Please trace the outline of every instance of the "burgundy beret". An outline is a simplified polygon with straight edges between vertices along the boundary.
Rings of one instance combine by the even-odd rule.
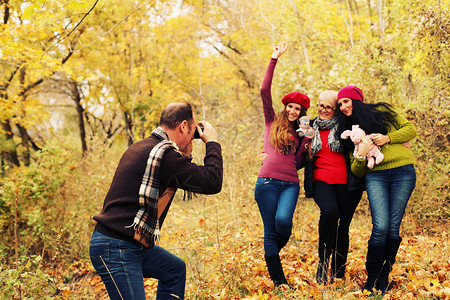
[[[310,100],[308,96],[299,92],[293,92],[286,95],[282,98],[282,102],[285,106],[289,103],[295,103],[299,104],[304,107],[305,107],[306,111],[310,106]]]
[[[338,93],[337,100],[344,98],[347,98],[355,100],[364,101],[364,96],[362,90],[355,86],[349,86],[342,88]]]

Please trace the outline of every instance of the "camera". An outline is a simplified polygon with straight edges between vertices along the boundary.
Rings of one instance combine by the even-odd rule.
[[[194,134],[194,139],[199,139],[201,138],[198,131],[198,129],[196,126]],[[203,130],[203,126],[200,124],[197,125],[201,128],[202,132]]]

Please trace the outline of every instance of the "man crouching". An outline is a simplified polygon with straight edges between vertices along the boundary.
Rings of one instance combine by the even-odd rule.
[[[186,265],[181,259],[155,244],[177,188],[190,192],[205,194],[220,193],[223,177],[223,164],[220,145],[217,141],[217,130],[206,121],[196,122],[191,105],[187,103],[171,103],[165,107],[161,114],[159,127],[155,128],[150,136],[130,146],[121,158],[109,190],[105,198],[101,213],[93,217],[97,223],[90,244],[90,258],[94,267],[106,286],[110,299],[146,299],[143,278],[158,278],[157,299],[184,299],[186,275]],[[207,147],[203,167],[191,162],[192,142],[196,131]]]

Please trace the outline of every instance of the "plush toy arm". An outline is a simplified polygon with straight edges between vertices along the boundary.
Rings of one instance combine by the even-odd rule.
[[[344,130],[346,131],[342,132],[341,137],[342,139],[346,139],[350,137],[351,133],[351,130]]]
[[[367,162],[368,160],[367,166],[371,169],[374,167],[375,161],[373,157],[374,156],[367,156]]]
[[[299,137],[301,137],[305,136],[305,129],[301,128],[297,129],[296,131]]]
[[[375,163],[378,164],[384,159],[384,155],[383,154],[380,150],[379,147],[376,146],[371,149],[367,155],[367,156],[374,157],[375,159]]]
[[[367,152],[367,157],[370,158],[368,157],[373,158],[371,159],[376,161],[374,162],[378,165],[384,158],[384,156],[382,152],[381,154],[380,148],[378,146],[371,148],[368,154]],[[372,167],[373,169],[373,166]]]
[[[311,139],[315,136],[315,132],[311,127],[306,131],[305,136]]]

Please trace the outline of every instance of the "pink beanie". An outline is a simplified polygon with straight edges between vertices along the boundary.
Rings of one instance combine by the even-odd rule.
[[[341,99],[342,98],[350,98],[348,99],[358,100],[362,102],[364,101],[364,96],[362,90],[355,86],[349,86],[342,88],[338,93],[337,100]]]

